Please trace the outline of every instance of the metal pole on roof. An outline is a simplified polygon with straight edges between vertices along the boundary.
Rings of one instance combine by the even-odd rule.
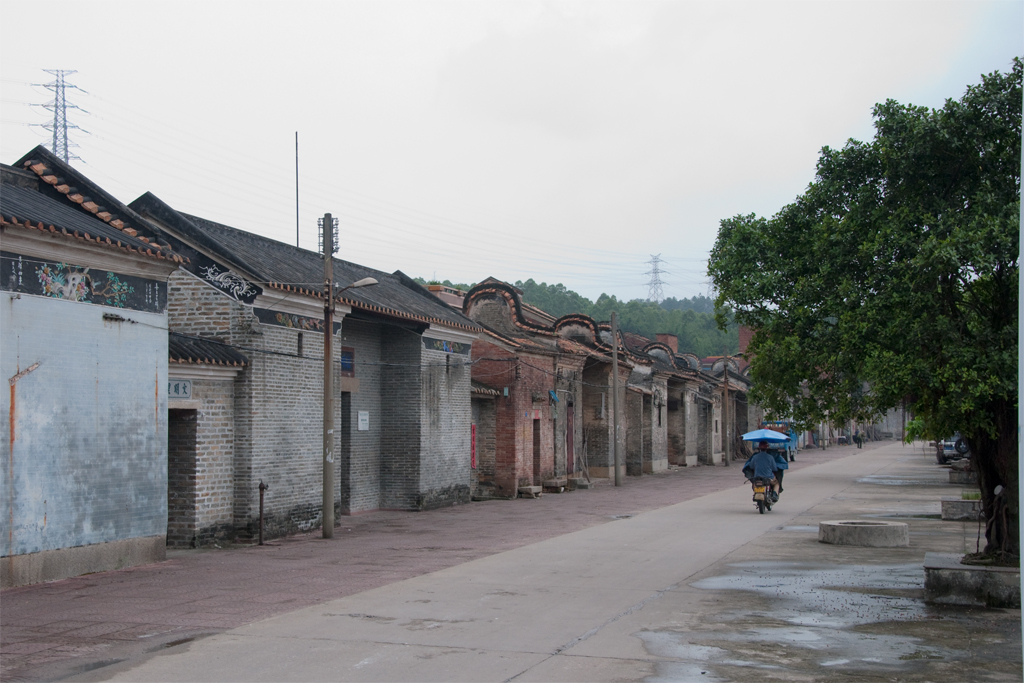
[[[617,313],[611,312],[612,354],[612,402],[613,424],[614,486],[621,486],[621,453],[619,441],[619,388],[618,365],[618,354]]]
[[[299,230],[300,226],[299,217],[299,168],[298,145],[298,133],[296,130],[295,135],[295,156],[296,178],[296,246],[299,247]]]
[[[333,260],[334,246],[333,242],[334,224],[331,213],[326,213],[323,218],[322,233],[324,268],[324,323],[323,336],[324,342],[323,413],[323,487],[322,538],[327,539],[333,538],[334,518],[334,428],[332,348],[334,298],[333,291]]]

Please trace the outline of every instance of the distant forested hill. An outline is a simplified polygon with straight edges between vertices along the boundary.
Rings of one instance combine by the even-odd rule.
[[[608,321],[613,310],[617,312],[621,329],[654,339],[657,333],[675,334],[679,340],[679,352],[692,352],[700,357],[726,353],[733,354],[738,351],[738,335],[735,326],[730,326],[729,331],[724,333],[717,328],[713,313],[713,300],[702,295],[686,299],[669,298],[658,304],[642,300],[623,301],[603,293],[595,303],[560,284],[537,283],[530,279],[514,282],[515,286],[523,291],[523,300],[557,318],[572,313],[583,313],[599,321]],[[468,291],[472,285],[454,284],[449,281],[428,281],[416,278],[420,284],[440,284]]]
[[[599,321],[609,321],[613,310],[617,312],[620,328],[654,339],[657,333],[675,334],[679,339],[679,352],[691,352],[701,357],[726,353],[732,354],[738,352],[738,336],[735,326],[723,333],[717,327],[713,313],[714,308],[712,299],[701,295],[688,299],[668,299],[660,305],[642,300],[623,301],[603,293],[595,303],[560,284],[537,283],[531,280],[515,282],[515,286],[522,290],[524,301],[557,317],[572,313],[584,313]]]

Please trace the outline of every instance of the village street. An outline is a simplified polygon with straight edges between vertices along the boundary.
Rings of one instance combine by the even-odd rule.
[[[307,538],[283,540],[262,548],[175,554],[167,563],[4,591],[4,680],[303,680],[446,681],[749,680],[754,668],[766,680],[1021,680],[1020,613],[1015,610],[934,609],[921,602],[925,551],[972,552],[977,525],[937,520],[940,497],[959,492],[925,450],[882,441],[861,450],[850,447],[802,452],[786,480],[782,502],[766,515],[756,514],[736,467],[679,470],[588,491],[418,513],[381,513],[347,519],[333,543]],[[885,550],[818,544],[817,522],[845,518],[889,518],[910,523],[911,547]]]

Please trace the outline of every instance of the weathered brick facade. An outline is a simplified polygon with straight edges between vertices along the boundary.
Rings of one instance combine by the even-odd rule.
[[[489,330],[473,347],[473,376],[479,381],[498,390],[500,394],[494,401],[495,438],[493,471],[489,466],[477,471],[474,496],[482,498],[515,498],[520,486],[539,486],[578,471],[583,445],[583,422],[580,418],[583,390],[583,368],[586,356],[561,353],[556,335],[539,323],[531,323],[532,329],[516,327],[514,306],[522,306],[510,287],[501,282],[501,295],[489,291],[475,296],[466,303],[466,314]],[[554,319],[533,308],[529,314],[549,324]]]
[[[612,368],[610,364],[594,363],[586,367],[583,374],[583,424],[589,470],[592,476],[602,478],[614,478],[614,442],[615,434],[612,407]],[[626,474],[625,460],[627,451],[626,436],[629,428],[626,395],[626,389],[631,371],[630,367],[621,363],[619,367],[618,398],[621,413],[618,434],[619,448],[623,459],[620,474]]]
[[[196,407],[187,409],[173,408],[179,402],[171,401],[168,420],[169,442],[168,519],[167,543],[169,547],[200,547],[233,537],[234,460],[234,394],[232,380],[192,379],[192,400],[187,403]],[[176,377],[187,376],[189,371],[174,366],[173,371]]]
[[[551,409],[552,401],[548,392],[556,388],[552,357],[533,354],[515,354],[494,343],[484,341],[473,344],[474,373],[503,394],[494,400],[495,428],[494,473],[477,472],[477,496],[484,498],[515,498],[519,486],[541,485],[543,479],[555,476],[555,415]],[[546,372],[544,364],[553,369]]]
[[[472,421],[476,434],[476,462],[471,478],[471,497],[477,500],[494,498],[496,467],[496,408],[497,398],[489,395],[474,395],[471,400],[472,408]]]
[[[176,514],[172,535],[182,544],[203,544],[228,534],[244,540],[259,534],[259,481],[270,485],[264,496],[265,537],[315,528],[322,524],[324,340],[323,305],[314,285],[322,276],[322,260],[315,254],[177,212],[148,194],[133,204],[171,236],[203,250],[203,268],[175,274],[170,292],[169,320],[174,335],[243,352],[249,360],[221,385],[228,391],[221,414],[214,411],[213,387],[199,383],[202,368],[193,369],[195,396],[185,405],[173,407],[195,411],[194,449],[181,448],[180,502],[188,509]],[[370,297],[339,300],[331,344],[334,399],[334,516],[386,508],[420,510],[470,501],[470,347],[479,327],[441,304],[401,273],[389,274],[334,260],[337,280],[352,282],[368,277],[377,282]],[[181,429],[185,441],[190,437],[183,419]],[[274,284],[274,278],[301,281]],[[230,462],[229,473],[217,468]]]

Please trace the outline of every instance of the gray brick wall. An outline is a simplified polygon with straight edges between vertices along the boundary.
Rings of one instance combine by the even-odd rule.
[[[192,397],[200,401],[200,407],[197,411],[195,474],[195,492],[197,504],[195,520],[196,530],[195,545],[204,546],[231,537],[233,533],[234,459],[234,381],[208,380],[192,380]]]
[[[171,290],[172,330],[199,336],[216,337],[242,348],[251,361],[233,382],[233,397],[214,397],[212,388],[195,383],[210,424],[200,423],[196,465],[196,539],[218,539],[229,526],[240,539],[253,538],[258,534],[259,501],[258,486],[261,479],[270,486],[265,498],[265,536],[272,537],[319,526],[322,518],[322,333],[303,329],[302,356],[298,356],[298,329],[259,323],[250,309],[231,300],[192,277],[176,273]],[[424,350],[421,336],[409,328],[345,317],[333,342],[334,358],[340,360],[343,346],[354,349],[357,387],[341,385],[340,366],[335,361],[335,513],[340,515],[383,508],[422,509],[469,501],[470,491],[469,442],[470,408],[469,356]],[[358,413],[369,414],[369,430],[358,430]],[[218,420],[231,421],[234,429],[222,428]]]
[[[197,410],[168,410],[168,513],[166,542],[168,547],[194,547],[196,524],[196,493],[195,489],[197,416]]]
[[[339,421],[342,426],[338,463],[336,467],[340,478],[341,491],[339,496],[340,512],[344,514],[379,509],[381,505],[382,448],[381,443],[383,424],[381,389],[382,358],[381,353],[382,325],[351,319],[345,319],[342,323],[341,345],[354,349],[354,372],[360,389],[343,397]],[[369,430],[358,431],[358,414],[361,410],[369,413]],[[411,334],[394,328],[384,327],[394,334]]]
[[[202,547],[233,537],[234,453],[234,401],[232,381],[202,380],[193,379],[192,384],[192,398],[200,402],[200,408],[184,410],[173,409],[168,411],[169,452],[168,457],[168,518],[167,543],[169,547]]]
[[[469,356],[424,349],[421,355],[423,366],[422,370],[421,415],[422,452],[420,464],[420,478],[416,501],[416,509],[427,509],[470,502],[470,377]]]
[[[266,534],[271,536],[312,529],[320,524],[322,504],[323,450],[323,335],[309,330],[303,332],[303,358],[271,353],[249,352],[250,363],[235,385],[235,411],[237,438],[235,445],[235,526],[243,537],[254,537],[258,532],[259,503],[258,484],[261,479],[270,486],[265,499]],[[279,354],[296,354],[298,330],[272,325],[252,324],[249,311],[239,311],[233,333],[235,343]],[[335,401],[336,425],[340,412],[340,401]],[[340,358],[340,344],[335,343],[335,358]],[[340,494],[336,467],[336,498]],[[335,453],[339,447],[336,430]]]
[[[382,403],[381,418],[382,425],[381,446],[381,478],[380,507],[388,509],[416,509],[419,490],[422,423],[422,388],[420,370],[422,344],[421,337],[409,331],[395,329],[381,335],[381,352],[388,364],[380,367],[381,393],[388,399]]]
[[[195,336],[219,338],[227,341],[231,335],[232,312],[240,307],[237,303],[189,273],[179,270],[171,275],[168,282],[168,325],[172,331]]]

